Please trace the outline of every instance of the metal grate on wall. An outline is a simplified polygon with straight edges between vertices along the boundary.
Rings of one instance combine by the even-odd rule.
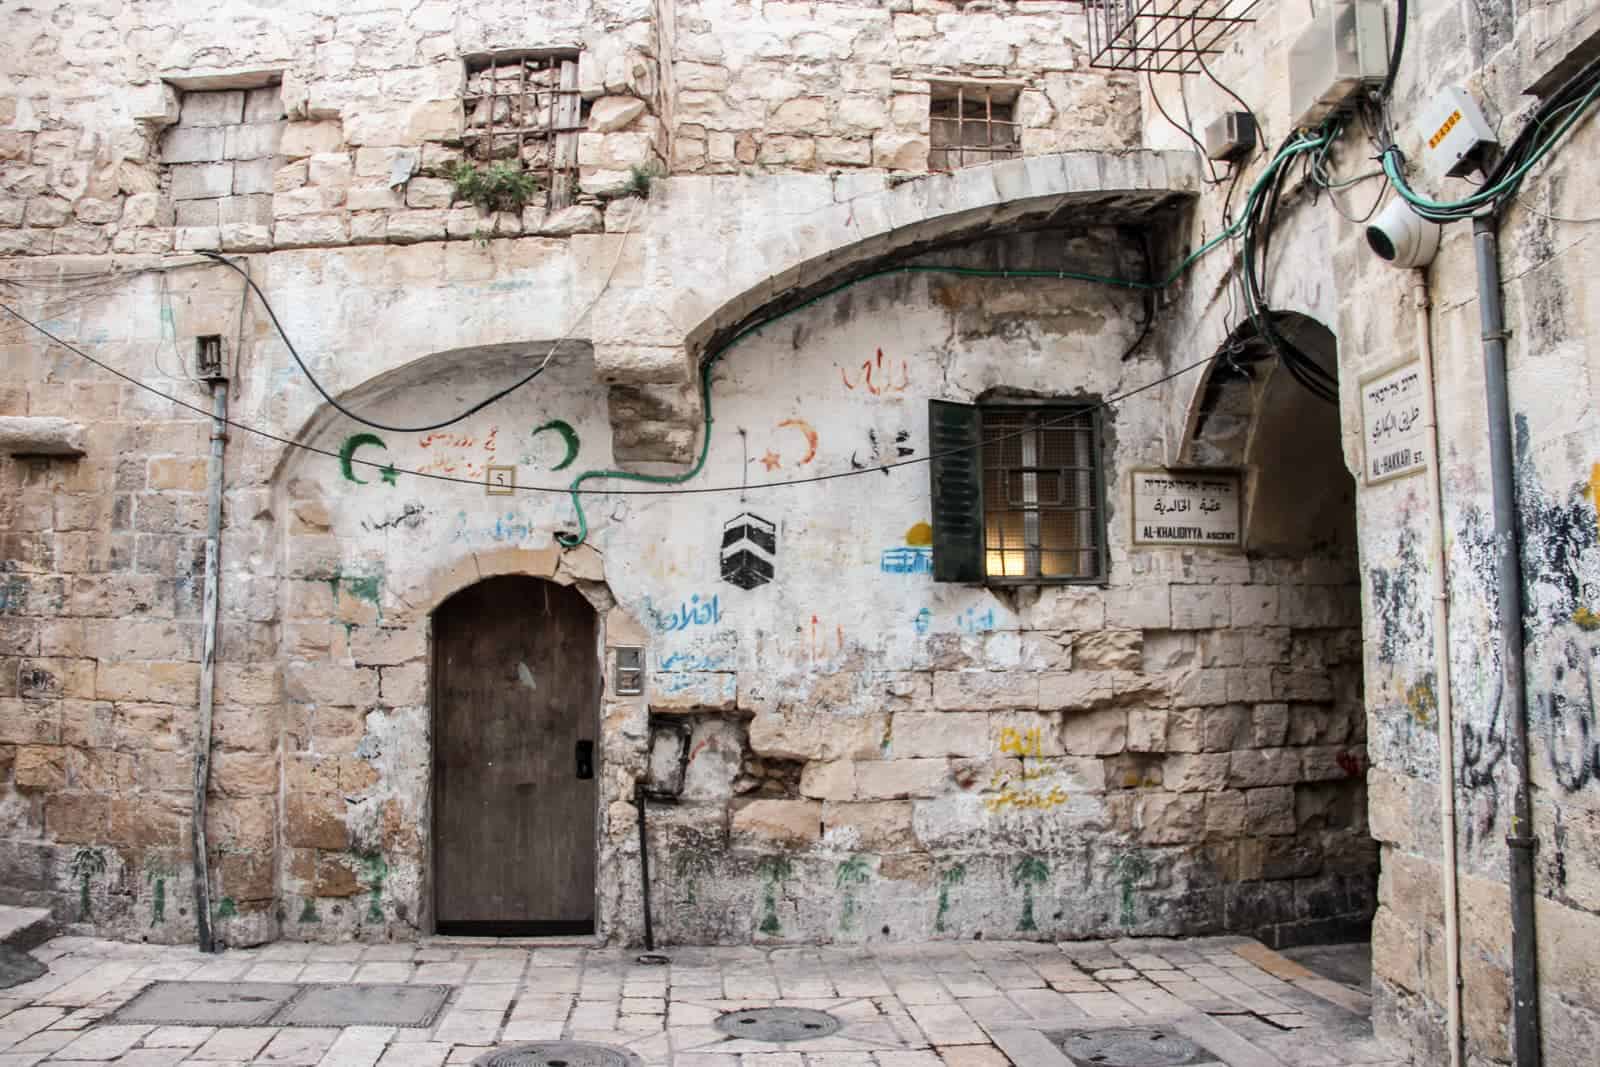
[[[578,59],[574,53],[491,53],[466,57],[466,90],[463,96],[462,142],[467,160],[479,164],[513,161],[525,171],[544,176],[551,210],[571,204],[576,189],[578,166],[578,136],[586,127],[583,101],[578,86]]]
[[[990,579],[1094,580],[1102,575],[1104,564],[1103,519],[1104,508],[1097,410],[1068,407],[982,407],[985,574]]]
[[[1089,26],[1090,66],[1103,69],[1181,74],[1199,72],[1207,58],[1221,54],[1225,37],[1237,27],[1255,22],[1253,14],[1261,0],[1082,0]]]
[[[1015,103],[1020,87],[1013,84],[934,82],[930,88],[930,137],[929,170],[951,171],[962,167],[1016,157],[1020,154],[1019,125],[1015,118]]]

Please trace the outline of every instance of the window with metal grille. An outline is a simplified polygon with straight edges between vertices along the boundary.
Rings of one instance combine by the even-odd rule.
[[[1016,85],[981,83],[936,83],[931,83],[929,168],[936,171],[950,171],[961,167],[1015,157],[1020,153],[1019,127],[1014,118],[1014,108],[1019,89]]]
[[[578,136],[586,127],[585,105],[578,87],[578,60],[576,52],[501,52],[466,56],[466,90],[463,97],[462,143],[467,161],[479,167],[509,163],[541,178],[551,210],[570,205],[576,190],[578,169]]]
[[[940,581],[1027,584],[1104,581],[1106,571],[1103,464],[1099,408],[1088,405],[996,403],[975,406],[931,400],[930,423],[935,579]]]

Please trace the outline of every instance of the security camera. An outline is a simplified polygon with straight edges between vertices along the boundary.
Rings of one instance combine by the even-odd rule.
[[[1436,256],[1441,240],[1442,226],[1421,216],[1402,198],[1395,198],[1367,228],[1366,235],[1370,246],[1378,256],[1396,268],[1413,268],[1427,266]]]

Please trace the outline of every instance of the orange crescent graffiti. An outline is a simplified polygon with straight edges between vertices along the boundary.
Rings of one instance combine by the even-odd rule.
[[[817,455],[819,439],[817,433],[806,420],[796,419],[787,419],[778,423],[778,428],[795,428],[802,432],[807,442],[808,452],[798,461],[797,466],[803,466],[809,464]]]

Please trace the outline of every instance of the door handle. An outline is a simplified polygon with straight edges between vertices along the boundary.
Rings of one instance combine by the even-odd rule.
[[[594,777],[593,754],[594,743],[590,740],[578,740],[576,744],[576,778],[582,780],[592,779]]]

